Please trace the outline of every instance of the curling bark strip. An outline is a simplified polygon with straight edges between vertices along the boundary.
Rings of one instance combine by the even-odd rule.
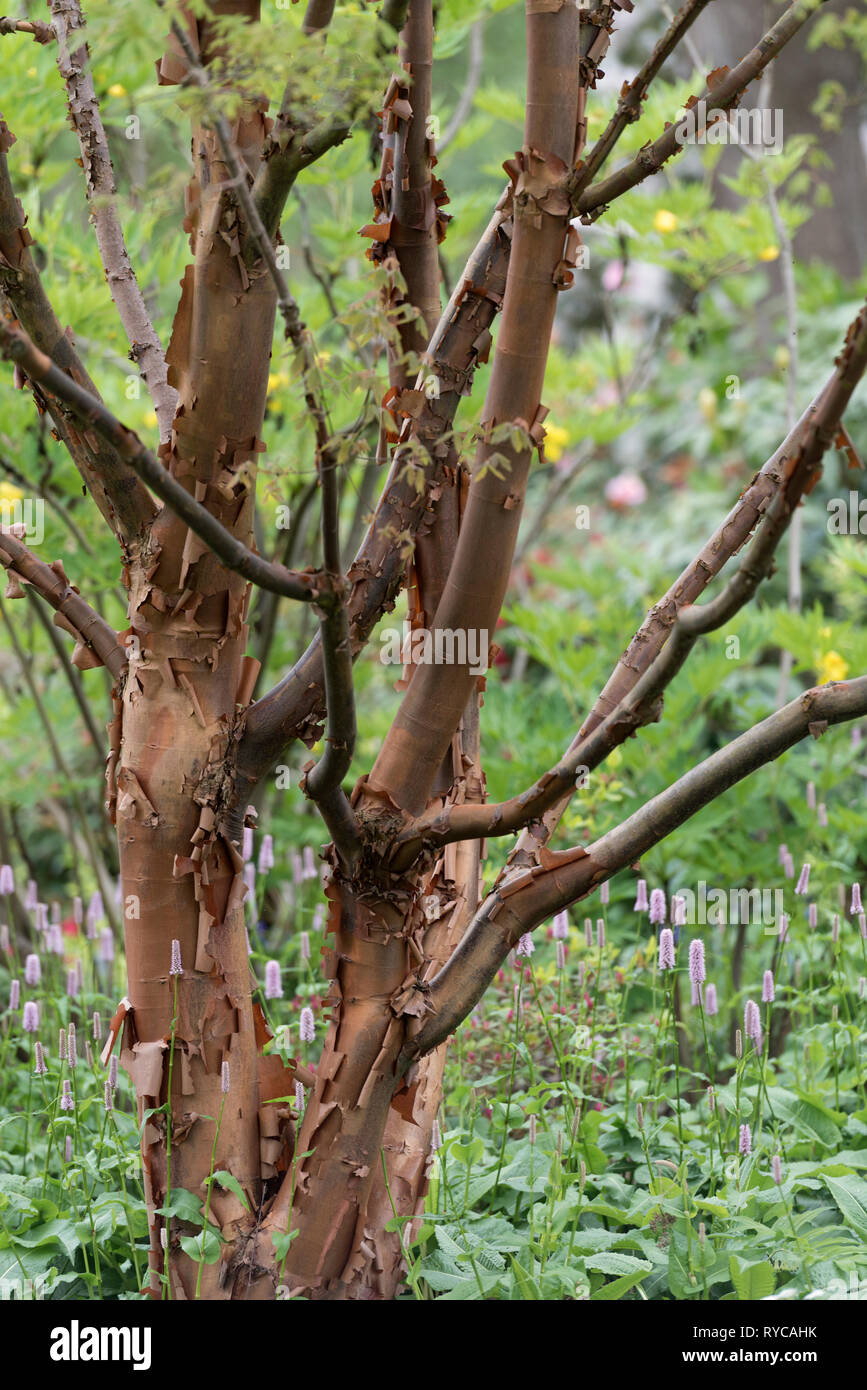
[[[389,352],[390,391],[386,402],[416,375],[419,360],[441,317],[438,246],[445,234],[446,216],[438,210],[447,199],[442,183],[431,175],[436,156],[430,125],[433,53],[433,17],[431,0],[410,0],[407,22],[400,36],[400,53],[406,80],[394,76],[385,95],[381,117],[382,156],[379,177],[372,189],[376,219],[359,233],[372,239],[368,257],[386,270],[396,263],[405,287],[402,292],[393,282],[387,296],[392,310],[409,309],[397,319],[401,353]]]

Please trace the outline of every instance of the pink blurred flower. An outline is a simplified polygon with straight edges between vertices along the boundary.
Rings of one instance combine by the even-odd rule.
[[[630,507],[643,505],[647,498],[647,490],[643,481],[635,473],[623,472],[610,479],[605,485],[604,494],[609,505],[616,509],[624,509]]]
[[[623,261],[618,258],[612,260],[607,263],[602,275],[602,287],[607,293],[612,293],[619,289],[623,282],[625,269]]]

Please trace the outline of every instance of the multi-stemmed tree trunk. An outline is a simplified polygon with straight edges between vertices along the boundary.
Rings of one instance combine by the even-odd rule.
[[[211,66],[221,47],[210,20],[175,20],[160,79],[200,89],[187,217],[192,252],[166,356],[152,331],[122,242],[108,148],[88,72],[77,0],[51,0],[51,28],[37,37],[57,44],[107,276],[161,421],[157,457],[103,407],[47,299],[9,176],[10,132],[0,125],[0,346],[50,416],[122,549],[129,628],[117,635],[86,605],[58,565],[45,565],[11,531],[0,535],[0,562],[51,605],[76,642],[77,665],[105,664],[115,681],[107,799],[118,834],[129,990],[115,1022],[144,1117],[142,1154],[151,1233],[151,1292],[194,1298],[198,1265],[180,1247],[185,1223],[164,1210],[169,1190],[202,1192],[228,1072],[216,1158],[247,1196],[215,1189],[210,1212],[224,1239],[220,1261],[205,1266],[201,1298],[273,1298],[280,1284],[311,1298],[391,1298],[401,1282],[401,1245],[385,1223],[421,1212],[446,1041],[522,934],[628,865],[715,796],[810,733],[867,711],[867,676],[810,691],[703,763],[595,844],[556,852],[546,848],[577,781],[661,709],[661,696],[700,635],[718,627],[755,593],[795,507],[812,484],[867,360],[867,311],[853,325],[827,384],[715,533],[644,622],[567,752],[538,782],[499,806],[486,805],[479,739],[480,678],[469,659],[409,667],[404,698],[373,767],[348,796],[342,787],[355,745],[351,661],[405,583],[413,628],[480,636],[486,651],[505,596],[531,463],[544,438],[543,382],[558,293],[571,285],[579,242],[577,228],[679,151],[675,126],[608,178],[595,178],[659,68],[707,1],[689,0],[617,107],[599,144],[585,151],[585,105],[623,0],[581,12],[571,0],[527,0],[527,106],[523,147],[506,165],[510,181],[449,303],[441,313],[437,248],[445,223],[430,131],[432,0],[384,1],[379,43],[399,49],[402,67],[382,101],[382,159],[369,234],[396,319],[382,432],[396,437],[389,477],[359,553],[343,578],[337,533],[336,457],[312,346],[274,251],[282,208],[297,173],[348,133],[347,115],[299,129],[290,82],[274,125],[251,95],[229,122]],[[244,926],[241,833],[250,795],[294,738],[313,745],[325,720],[325,750],[303,784],[324,818],[331,1025],[315,1074],[262,1051],[269,1034],[253,995]],[[293,573],[253,551],[255,483],[276,310],[298,359],[322,489],[322,569]],[[258,664],[246,655],[250,584],[317,608],[318,637],[274,690],[251,702]],[[797,0],[735,70],[711,75],[708,112],[729,110],[816,8],[815,0]],[[475,460],[460,459],[451,427],[502,310]],[[480,855],[484,838],[523,832],[494,888],[480,903]],[[756,529],[745,560],[712,603],[695,600]],[[299,1078],[312,1089],[298,1137],[280,1103]],[[212,0],[211,15],[258,19],[258,0]],[[322,42],[334,6],[310,1],[305,28]],[[231,79],[231,54],[222,53],[219,84]]]

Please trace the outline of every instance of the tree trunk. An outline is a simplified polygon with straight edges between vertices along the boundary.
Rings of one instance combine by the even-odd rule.
[[[255,1204],[261,1192],[258,1051],[245,932],[240,852],[221,831],[226,821],[234,825],[233,748],[244,722],[236,707],[245,702],[248,584],[221,564],[168,508],[162,509],[142,552],[129,567],[129,673],[123,695],[116,777],[117,823],[131,1004],[121,1060],[134,1080],[141,1111],[171,1102],[171,1134],[163,1112],[145,1124],[142,1152],[151,1231],[151,1288],[159,1289],[155,1271],[163,1266],[166,1219],[154,1215],[170,1189],[184,1188],[203,1200],[220,1101],[223,1064],[228,1062],[229,1088],[222,1116],[214,1169],[230,1171]],[[169,352],[170,380],[180,394],[171,439],[162,456],[169,470],[245,544],[252,544],[253,490],[275,316],[275,288],[266,273],[247,274],[240,253],[238,211],[222,187],[230,177],[212,132],[200,127],[193,134],[194,180],[188,197],[195,263],[186,269]],[[235,1239],[246,1212],[233,1193],[214,1189],[210,1213],[228,1240],[220,1263],[204,1266],[201,1297],[215,1299],[230,1294],[223,1267],[236,1256]],[[168,1238],[171,1297],[194,1297],[197,1266],[178,1246],[184,1223],[173,1220]],[[241,154],[258,155],[265,132],[261,114],[248,111],[234,127]],[[274,1136],[263,1136],[267,1172],[276,1172]],[[177,79],[179,59],[171,55],[162,63],[162,78]],[[179,942],[183,974],[170,976],[173,940]],[[171,1086],[169,1076],[175,985],[177,994]],[[270,1094],[286,1094],[290,1078]]]

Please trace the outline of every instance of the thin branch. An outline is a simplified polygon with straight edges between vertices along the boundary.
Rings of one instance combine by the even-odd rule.
[[[311,34],[327,30],[331,22],[335,6],[335,0],[308,0],[305,16],[302,27],[304,34]]]
[[[92,745],[97,770],[101,776],[104,770],[104,755],[102,750],[105,739],[104,733],[99,730],[82,684],[80,671],[73,665],[56,627],[48,618],[42,603],[34,597],[29,586],[24,591],[51,645],[72,693]]]
[[[85,647],[89,648],[116,679],[125,677],[127,666],[127,654],[119,642],[117,633],[79,594],[65,575],[61,561],[56,561],[50,565],[39,559],[7,528],[0,532],[0,564],[27,583],[62,616],[64,622],[60,625],[70,630]]]
[[[27,333],[32,337],[38,349],[52,358],[59,368],[98,400],[98,393],[75,350],[70,336],[63,330],[49,300],[29,248],[33,240],[27,228],[25,216],[12,187],[6,155],[15,138],[0,117],[0,287]],[[84,438],[64,409],[62,398],[53,401],[50,397],[36,403],[49,410],[58,433],[101,512],[123,545],[139,541],[156,515],[155,505],[143,486],[110,445],[97,438]]]
[[[698,637],[728,621],[752,596],[771,569],[776,548],[804,494],[816,484],[824,454],[836,438],[841,417],[867,365],[867,305],[849,328],[834,374],[797,427],[765,465],[718,530],[660,603],[651,610],[580,732],[561,761],[527,790],[498,805],[448,807],[420,818],[401,831],[393,868],[404,868],[423,846],[431,848],[466,838],[503,835],[534,824],[525,842],[536,856],[552,832],[572,794],[577,770],[591,771],[640,726],[659,717],[658,698],[682,666]],[[708,605],[693,608],[694,600],[746,540],[758,519],[761,525],[752,546],[724,590]],[[535,824],[554,807],[557,812],[541,825]]]
[[[440,157],[454,139],[471,113],[475,97],[481,77],[484,54],[484,20],[480,19],[470,28],[468,62],[466,78],[457,106],[447,126],[438,143],[437,152]]]
[[[278,115],[270,140],[254,182],[253,195],[256,206],[270,238],[276,235],[288,195],[299,174],[329,151],[341,144],[351,135],[356,113],[354,109],[343,116],[328,118],[300,132],[293,129],[287,118]],[[285,139],[285,147],[277,142]]]
[[[130,357],[139,365],[157,414],[162,442],[168,440],[177,403],[177,392],[168,382],[164,351],[149,315],[129,257],[117,207],[117,191],[107,136],[104,128],[90,70],[88,48],[83,39],[77,48],[71,48],[85,22],[78,0],[49,0],[58,46],[57,65],[67,90],[69,116],[80,145],[87,198],[106,279],[130,346]]]
[[[688,0],[673,19],[634,79],[623,83],[616,108],[601,136],[580,166],[582,188],[587,186],[605,162],[627,126],[640,118],[642,104],[646,98],[650,85],[670,55],[680,43],[689,29],[711,0]]]
[[[43,45],[51,43],[56,37],[53,26],[38,20],[22,19],[17,19],[6,17],[0,17],[0,36],[20,33],[31,36],[38,44]]]
[[[20,666],[21,672],[45,734],[55,767],[67,783],[67,795],[77,817],[92,869],[98,883],[102,882],[101,873],[102,859],[87,818],[87,814],[57,739],[54,726],[49,716],[39,687],[36,682],[32,666],[21,646],[14,623],[10,623],[3,603],[0,599],[0,613]],[[117,932],[118,924],[113,905],[110,900],[105,902],[105,911],[113,930]],[[4,546],[9,538],[4,534],[0,538]]]
[[[417,1034],[405,1045],[398,1072],[402,1075],[416,1058],[432,1049],[449,1036],[474,1007],[517,940],[551,915],[577,901],[632,863],[732,786],[775,759],[809,735],[818,738],[829,726],[863,717],[867,711],[867,675],[852,680],[810,689],[690,770],[685,775],[588,848],[546,855],[545,865],[517,873],[486,900],[456,951],[425,993],[430,1012]]]
[[[299,574],[262,559],[232,535],[170,474],[157,457],[98,400],[70,378],[36,347],[21,327],[0,320],[0,355],[18,364],[31,379],[71,406],[83,423],[112,445],[115,452],[213,552],[224,566],[263,588],[294,599],[330,606],[335,601],[325,576]]]
[[[684,142],[694,135],[695,116],[691,109],[681,120],[670,126],[654,141],[644,146],[633,159],[607,178],[585,188],[582,169],[572,181],[574,212],[586,222],[594,220],[591,213],[598,217],[612,201],[661,169],[666,162],[684,148]],[[725,112],[737,105],[746,87],[758,77],[789,41],[827,0],[796,0],[741,62],[722,76],[714,74],[698,100],[706,102],[706,116],[711,117],[718,112]]]
[[[337,322],[340,317],[340,310],[334,297],[332,288],[333,276],[331,280],[317,267],[313,251],[307,204],[300,192],[296,190],[295,199],[299,212],[301,227],[301,242],[302,252],[308,271],[320,286],[333,319]]]

